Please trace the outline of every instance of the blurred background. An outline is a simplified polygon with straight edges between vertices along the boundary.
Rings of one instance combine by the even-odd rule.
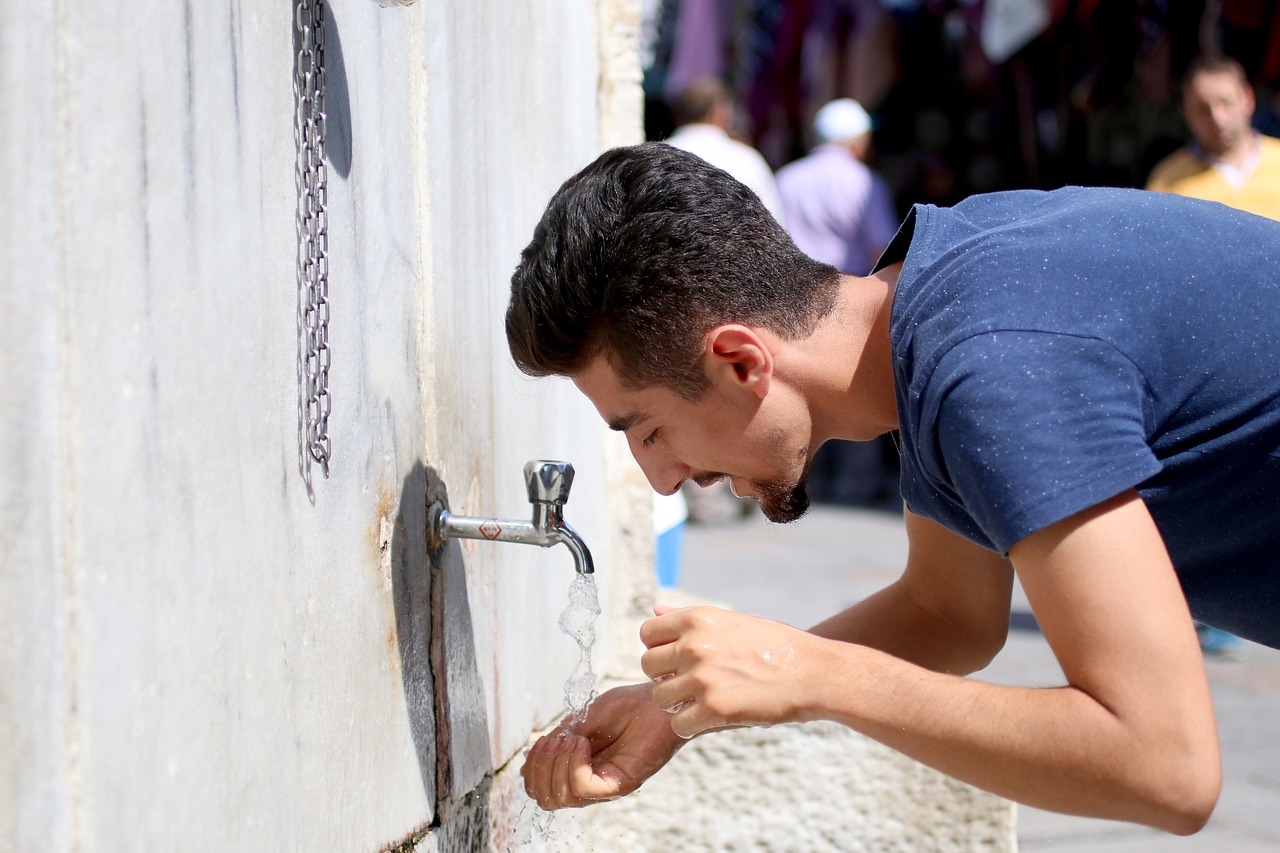
[[[645,0],[642,57],[646,100],[645,129],[648,139],[663,140],[675,129],[669,104],[691,80],[712,75],[726,82],[736,102],[733,135],[757,148],[775,170],[806,153],[813,143],[810,128],[816,109],[835,97],[852,97],[875,117],[872,162],[889,183],[900,215],[916,202],[950,204],[974,192],[1076,185],[1142,186],[1154,163],[1190,139],[1178,110],[1179,81],[1190,60],[1199,53],[1219,52],[1241,61],[1257,91],[1256,128],[1277,135],[1277,87],[1280,83],[1280,17],[1274,0],[776,0]]]

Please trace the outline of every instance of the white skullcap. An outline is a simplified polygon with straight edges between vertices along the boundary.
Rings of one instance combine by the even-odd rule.
[[[871,131],[873,124],[868,113],[857,101],[847,98],[841,98],[827,103],[817,113],[814,120],[814,129],[820,141],[824,143],[842,143],[859,137]]]

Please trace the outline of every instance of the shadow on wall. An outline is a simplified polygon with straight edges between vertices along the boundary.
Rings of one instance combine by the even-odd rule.
[[[427,507],[437,501],[449,507],[447,491],[438,473],[418,460],[404,481],[392,537],[392,590],[404,694],[424,790],[435,811],[432,826],[440,851],[488,849],[490,820],[486,810],[491,757],[485,699],[476,659],[475,639],[465,575],[465,565],[458,541],[450,541],[433,553],[429,550],[426,527]],[[406,839],[410,850],[418,839]]]

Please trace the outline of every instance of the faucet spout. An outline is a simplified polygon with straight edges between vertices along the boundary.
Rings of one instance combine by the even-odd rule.
[[[524,470],[532,512],[531,521],[524,521],[454,515],[437,502],[428,508],[428,530],[432,548],[437,548],[450,538],[462,538],[535,545],[545,548],[564,543],[573,556],[576,571],[580,574],[594,574],[593,560],[584,540],[563,518],[563,507],[567,500],[574,473],[572,465],[566,462],[537,460],[527,463]]]
[[[577,574],[594,574],[594,566],[591,554],[584,540],[571,525],[564,521],[557,508],[552,517],[553,528],[550,537],[565,545],[572,554]]]

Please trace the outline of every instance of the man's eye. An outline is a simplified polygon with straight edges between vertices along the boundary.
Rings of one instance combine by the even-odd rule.
[[[659,435],[660,429],[654,429],[649,435],[642,440],[642,445],[647,448],[651,446]]]

